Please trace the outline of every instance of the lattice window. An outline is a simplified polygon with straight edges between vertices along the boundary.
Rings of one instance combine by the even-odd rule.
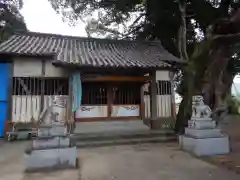
[[[141,88],[140,90],[141,84],[135,83],[121,83],[116,85],[112,88],[113,96],[113,104],[140,104],[140,94]]]
[[[158,81],[157,84],[157,95],[171,95],[171,83],[170,81],[166,81],[160,80],[162,81]]]
[[[87,82],[83,82],[82,87],[82,104],[85,105],[106,105],[107,103],[107,85],[105,83]]]
[[[168,81],[161,80],[156,82],[157,90],[157,95],[170,95],[172,94],[171,90],[172,91],[171,87],[171,83],[172,82]],[[145,87],[144,94],[145,95],[150,95],[151,91],[150,83],[146,89]]]
[[[12,95],[40,95],[42,94],[45,95],[68,95],[68,78],[48,78],[44,79],[37,77],[13,77],[12,81],[13,87]]]

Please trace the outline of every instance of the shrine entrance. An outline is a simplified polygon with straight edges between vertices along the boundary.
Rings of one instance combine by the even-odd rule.
[[[142,83],[138,82],[82,82],[82,104],[78,110],[75,115],[76,121],[85,122],[93,121],[116,120],[126,120],[141,119],[141,89]]]

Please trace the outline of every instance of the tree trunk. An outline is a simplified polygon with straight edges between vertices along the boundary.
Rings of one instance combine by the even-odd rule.
[[[232,83],[233,82],[234,74],[229,71],[228,68],[229,61],[232,56],[232,48],[235,43],[239,41],[240,25],[240,9],[237,9],[230,19],[219,21],[210,26],[208,30],[204,40],[197,45],[192,56],[188,59],[188,66],[184,71],[181,90],[182,92],[181,94],[183,98],[180,104],[179,110],[176,123],[175,128],[176,133],[184,133],[184,129],[187,123],[191,116],[192,97],[193,95],[201,93],[204,98],[205,104],[209,105],[211,108],[215,108],[225,104],[226,103],[226,99],[229,94]],[[180,7],[180,11],[183,12],[184,9]],[[185,17],[183,13],[182,17]]]
[[[184,133],[184,129],[188,124],[188,120],[190,119],[192,112],[192,97],[194,90],[194,81],[193,74],[188,70],[186,70],[184,74],[185,78],[186,77],[182,83],[184,84],[181,86],[187,87],[182,95],[182,99],[183,98],[180,104],[179,109],[177,116],[177,120],[175,126],[175,132],[179,134],[183,134]]]

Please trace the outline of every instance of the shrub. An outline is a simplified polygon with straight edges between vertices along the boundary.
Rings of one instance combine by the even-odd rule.
[[[240,111],[240,98],[236,96],[230,96],[227,101],[228,109],[230,114],[238,114],[238,115],[240,114],[239,109]]]

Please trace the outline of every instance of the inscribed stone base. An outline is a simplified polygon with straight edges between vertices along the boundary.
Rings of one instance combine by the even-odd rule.
[[[26,170],[35,170],[43,168],[61,168],[76,167],[77,161],[77,156],[76,147],[71,147],[69,148],[53,149],[35,150],[31,150],[33,151],[28,154],[25,154],[25,157],[24,157],[26,165]]]
[[[41,137],[34,140],[33,141],[33,145],[32,143],[33,149],[41,149],[41,148],[43,149],[55,147],[69,147],[70,145],[70,138],[66,136],[54,136],[50,137],[42,137],[41,139]]]
[[[213,129],[197,129],[189,128],[185,128],[185,135],[198,138],[206,138],[217,137],[221,137],[221,130],[219,128]]]
[[[64,124],[57,125],[53,124],[55,125],[44,125],[40,127],[39,127],[38,131],[38,135],[39,137],[44,136],[56,136],[60,135],[58,136],[66,135],[67,133],[67,129],[64,125]]]
[[[188,123],[188,127],[198,129],[212,129],[216,127],[216,122],[215,122],[211,120],[200,120],[202,121],[189,120]]]

